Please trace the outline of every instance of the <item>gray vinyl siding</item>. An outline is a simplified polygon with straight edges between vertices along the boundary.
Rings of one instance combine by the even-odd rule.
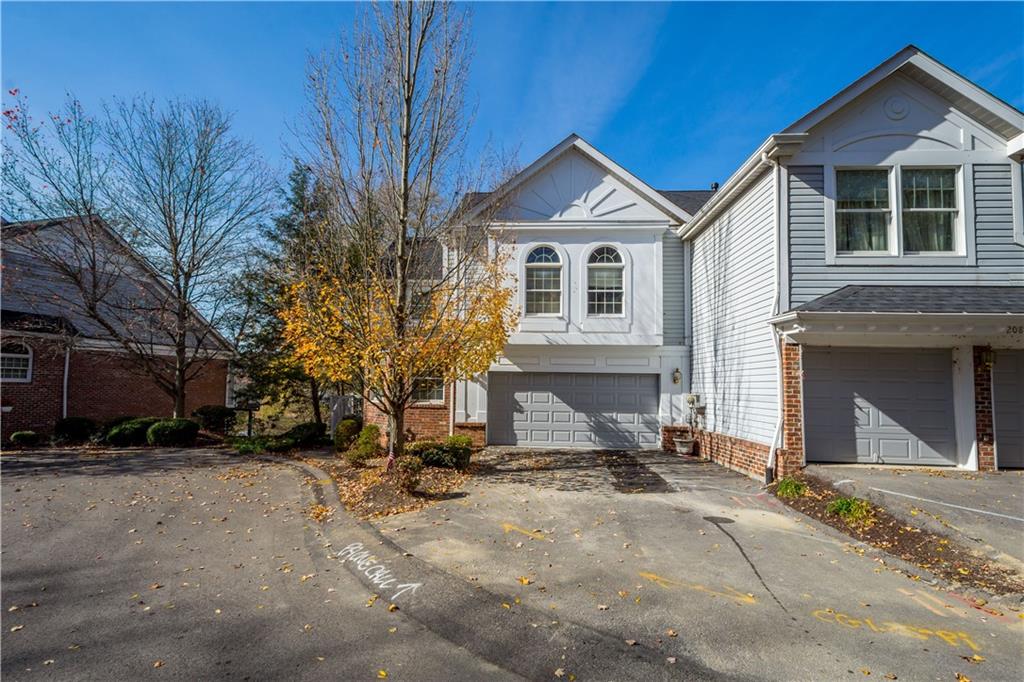
[[[700,394],[706,407],[705,427],[713,431],[765,444],[770,444],[777,420],[777,378],[776,357],[771,331],[767,321],[772,315],[774,287],[774,187],[772,173],[766,172],[711,225],[694,239],[692,262],[693,333],[692,392]]]
[[[663,345],[686,345],[685,313],[685,254],[682,240],[672,231],[666,231],[663,236],[662,262],[663,284]]]
[[[789,168],[789,244],[790,308],[799,305],[849,284],[999,285],[1004,284],[1024,285],[1024,248],[1013,241],[1011,169],[1009,164],[974,164],[973,169],[976,265],[935,266],[867,265],[825,265],[825,222],[822,166],[795,166]]]

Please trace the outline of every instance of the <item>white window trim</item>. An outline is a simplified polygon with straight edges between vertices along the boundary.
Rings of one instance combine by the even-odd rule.
[[[629,294],[629,282],[627,278],[626,256],[620,246],[609,243],[599,243],[591,246],[585,253],[583,279],[581,289],[584,294],[582,304],[585,317],[593,319],[622,319],[627,317],[627,298]],[[616,268],[622,271],[622,311],[618,313],[589,313],[589,272],[592,267],[600,269],[609,269]],[[591,264],[590,259],[595,251],[605,247],[613,249],[619,257],[620,262],[613,264]]]
[[[442,405],[445,403],[447,395],[447,387],[442,377],[438,376],[425,376],[414,379],[414,387],[416,380],[426,381],[431,380],[435,380],[441,382],[441,398],[439,399],[420,400],[412,399],[411,402],[414,405]]]
[[[27,350],[28,362],[28,370],[25,378],[4,378],[0,377],[0,382],[5,383],[31,383],[34,369],[34,353],[32,347],[25,343],[12,341],[7,343],[10,345],[18,345]],[[6,353],[0,352],[0,356],[6,356],[24,358],[26,353]]]
[[[538,244],[530,246],[525,252],[523,279],[523,317],[538,318],[562,318],[565,306],[565,282],[564,271],[566,259],[560,250],[549,244]],[[526,295],[528,291],[525,275],[529,269],[550,269],[555,267],[559,269],[559,311],[555,313],[528,313],[526,306]],[[559,259],[559,263],[528,263],[529,255],[541,248],[548,248],[555,252]],[[552,290],[537,290],[548,292]]]
[[[1015,243],[1024,247],[1024,179],[1022,169],[1024,162],[1011,160],[1011,186],[1012,208],[1013,231]]]
[[[826,250],[825,257],[827,265],[976,265],[974,212],[973,169],[971,164],[937,163],[901,163],[897,161],[886,165],[825,165],[824,170],[825,234]],[[956,192],[958,207],[954,236],[956,251],[948,253],[909,253],[904,250],[902,215],[901,171],[905,169],[953,169],[956,173]],[[837,171],[850,170],[882,170],[888,171],[890,199],[890,216],[888,236],[888,252],[838,252],[836,248],[836,181]]]
[[[580,329],[587,333],[631,333],[633,315],[632,252],[621,243],[610,241],[590,243],[582,253],[581,273],[576,279],[578,285],[574,294],[576,302],[582,312],[580,319]],[[623,277],[623,314],[595,315],[589,314],[588,297],[588,262],[593,251],[602,247],[610,247],[615,249],[622,259]],[[650,295],[658,297],[660,310],[661,290],[651,291]],[[663,318],[658,314],[659,329]],[[656,247],[655,254],[661,257]],[[659,282],[656,286],[661,287],[659,271]]]
[[[518,287],[519,308],[522,313],[519,320],[519,332],[563,332],[568,330],[568,323],[570,312],[570,303],[568,282],[571,265],[565,249],[557,244],[549,242],[532,242],[524,245],[519,254],[518,274],[520,283]],[[529,254],[539,247],[546,247],[555,251],[560,259],[560,311],[557,315],[552,313],[534,314],[526,315],[526,277],[527,261]]]

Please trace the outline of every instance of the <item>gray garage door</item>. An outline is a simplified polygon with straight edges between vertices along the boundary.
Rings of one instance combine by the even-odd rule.
[[[997,464],[999,468],[1024,468],[1024,350],[997,350],[993,372],[993,391],[997,453]]]
[[[489,374],[487,425],[489,442],[493,444],[537,446],[619,448],[655,448],[659,443],[658,402],[659,398],[658,377],[654,375],[552,373],[493,373]]]
[[[818,349],[805,347],[803,353],[806,450],[808,461],[944,465],[956,465],[956,450],[952,382],[952,357],[949,349]]]

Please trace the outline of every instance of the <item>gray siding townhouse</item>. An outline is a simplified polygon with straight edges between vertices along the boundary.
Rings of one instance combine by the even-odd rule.
[[[1024,467],[1024,240],[1021,161],[1024,156],[1024,114],[910,45],[760,146],[709,201],[678,229],[692,257],[692,391],[702,409],[700,447],[713,460],[756,476],[785,473],[810,462],[941,465],[978,469]]]

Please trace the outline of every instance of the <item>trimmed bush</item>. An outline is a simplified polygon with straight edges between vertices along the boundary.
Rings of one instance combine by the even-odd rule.
[[[361,424],[358,420],[349,418],[344,418],[337,424],[334,435],[334,442],[335,450],[339,452],[343,452],[351,446],[358,435],[361,428]]]
[[[455,435],[447,437],[443,443],[438,443],[427,441],[413,443],[406,447],[405,454],[420,457],[426,466],[458,469],[463,470],[467,468],[470,462],[472,441],[470,437],[461,435]]]
[[[202,429],[214,433],[225,434],[234,428],[237,418],[236,411],[232,408],[221,405],[212,404],[202,406],[196,409],[192,414],[198,421]]]
[[[116,447],[124,447],[139,446],[147,444],[147,432],[150,427],[162,419],[155,417],[142,417],[129,419],[113,427],[106,435],[106,443]]]
[[[404,455],[396,460],[393,474],[393,478],[397,487],[404,492],[413,493],[419,484],[424,464],[420,457]]]
[[[35,431],[17,431],[11,434],[10,441],[13,445],[21,447],[28,447],[37,445],[40,441],[40,436]]]
[[[188,419],[167,419],[158,421],[150,426],[146,435],[148,443],[153,446],[172,447],[190,447],[194,445],[200,428],[198,422]]]
[[[67,417],[57,421],[54,430],[54,437],[58,442],[69,443],[83,443],[88,441],[94,435],[97,430],[97,425],[95,421],[91,419],[83,417]]]
[[[316,445],[324,435],[326,431],[326,425],[321,423],[309,422],[299,424],[286,431],[281,437],[291,440],[295,447],[302,447]]]
[[[362,428],[354,444],[345,452],[345,456],[348,462],[354,466],[360,466],[367,460],[378,456],[382,453],[382,449],[380,445],[380,429],[377,425],[369,424]]]

